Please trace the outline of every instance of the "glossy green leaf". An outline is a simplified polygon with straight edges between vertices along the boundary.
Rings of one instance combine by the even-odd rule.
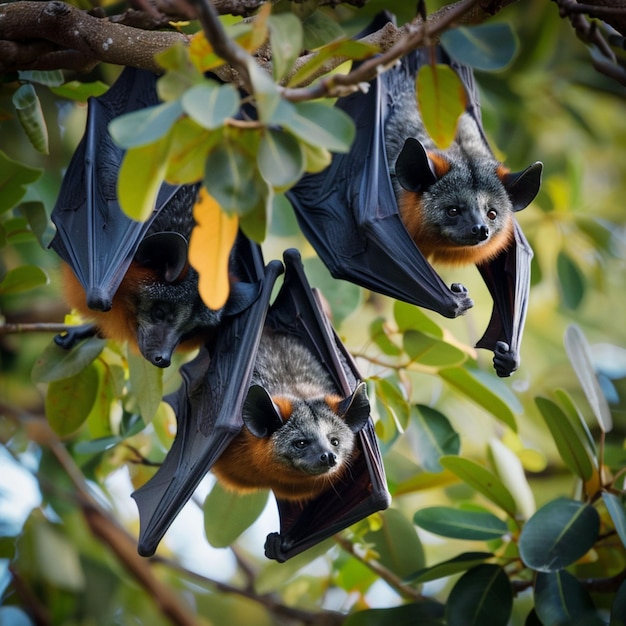
[[[139,405],[139,411],[143,419],[146,424],[150,423],[156,412],[159,407],[163,393],[163,370],[155,366],[146,359],[140,355],[135,354],[129,351],[128,358],[129,376],[131,389]]]
[[[86,102],[89,97],[97,97],[102,95],[109,89],[108,85],[100,81],[85,83],[75,80],[61,85],[57,87],[52,87],[51,90],[54,94],[60,97],[81,102]]]
[[[48,284],[49,280],[48,276],[42,268],[32,265],[23,265],[8,271],[0,283],[0,295],[7,295],[21,293]]]
[[[301,8],[306,14],[300,16],[303,20],[304,38],[303,47],[310,50],[315,49],[345,37],[345,33],[337,21],[327,14],[319,10],[315,10],[317,5],[310,3],[295,3],[294,7]]]
[[[421,118],[428,133],[439,149],[446,149],[453,142],[459,117],[466,109],[466,94],[462,83],[457,73],[448,65],[436,64],[438,65],[424,65],[419,69],[416,79],[416,94]]]
[[[437,472],[443,470],[438,460],[445,455],[457,455],[460,450],[460,438],[458,434],[453,428],[446,416],[434,409],[427,406],[418,404],[411,407],[411,422],[416,430],[415,446],[416,450],[416,456],[422,466],[429,472]]]
[[[268,25],[270,30],[272,58],[272,68],[274,80],[278,81],[285,77],[292,67],[295,61],[298,57],[303,47],[303,31],[301,22],[296,16],[290,13],[272,14],[268,19]]]
[[[302,150],[299,143],[294,136],[281,130],[267,129],[260,140],[257,161],[260,172],[267,183],[277,190],[284,190],[290,187],[298,181],[304,170],[304,159]]]
[[[384,354],[391,356],[397,356],[401,355],[403,351],[401,347],[396,344],[390,336],[394,333],[389,328],[385,317],[377,317],[370,323],[369,330],[369,335],[371,339]]]
[[[579,437],[585,444],[594,460],[597,454],[595,441],[583,416],[571,397],[568,392],[562,389],[555,389],[554,394],[560,405],[568,417],[572,425],[577,432]]]
[[[626,626],[626,581],[623,581],[619,587],[615,595],[611,609],[609,626]]]
[[[265,124],[270,124],[274,119],[275,114],[282,100],[277,86],[267,72],[259,66],[253,57],[249,57],[248,65],[247,66],[253,88],[258,116],[260,121]]]
[[[355,135],[355,128],[354,123],[348,115],[339,109],[317,102],[305,102],[294,104],[282,100],[277,108],[275,117],[272,121],[285,127],[295,135],[307,143],[328,149],[333,152],[343,153],[348,152]]]
[[[492,388],[482,382],[477,371],[476,375],[472,371],[466,368],[457,368],[443,369],[438,372],[440,377],[459,390],[466,396],[490,412],[494,417],[508,426],[517,433],[517,425],[513,412],[507,403],[492,390]]]
[[[257,201],[256,205],[244,215],[240,216],[239,221],[239,225],[244,234],[251,240],[260,244],[264,242],[267,235],[268,221],[268,213],[271,208],[273,193],[270,187],[260,177],[255,182],[255,187],[257,195]]]
[[[84,369],[98,357],[106,344],[105,340],[96,337],[92,337],[78,343],[72,350],[67,350],[59,346],[53,341],[48,344],[35,363],[31,375],[33,382],[42,383],[56,381],[74,376]]]
[[[2,226],[7,243],[11,243],[13,245],[24,243],[34,243],[34,236],[29,227],[27,220],[23,217],[10,217],[2,223]]]
[[[47,155],[49,152],[47,127],[40,101],[34,88],[29,82],[20,86],[17,91],[13,94],[12,99],[18,119],[29,140],[35,149],[39,152]]]
[[[548,624],[556,626],[563,624],[578,623],[582,624],[585,617],[590,617],[594,612],[594,605],[587,591],[574,576],[565,570],[545,573],[539,571],[535,579],[534,594],[536,612],[542,624]]]
[[[432,336],[439,339],[443,339],[443,330],[437,323],[427,316],[425,312],[417,306],[397,300],[395,300],[393,309],[395,321],[398,327],[399,331],[403,333],[408,330],[416,330]]]
[[[552,572],[566,567],[581,557],[592,548],[598,536],[600,524],[600,518],[595,508],[574,500],[563,498],[559,498],[549,502],[538,510],[525,525],[520,536],[519,545],[520,555],[527,566],[542,572]]]
[[[441,341],[431,336],[415,330],[406,330],[403,336],[403,346],[405,351],[412,361],[424,366],[442,368],[448,368],[462,364],[467,358],[467,354],[455,346],[444,341]]]
[[[508,530],[507,524],[491,513],[481,511],[463,510],[442,506],[435,506],[421,509],[414,514],[413,520],[415,524],[432,533],[448,537],[459,539],[488,541],[502,537]]]
[[[460,27],[446,31],[442,36],[442,43],[448,53],[454,59],[475,69],[490,71],[502,70],[511,62],[517,53],[518,45],[517,37],[510,24],[506,22],[498,22],[477,25],[470,27]]]
[[[43,172],[42,169],[30,167],[8,157],[5,153],[0,150],[0,213],[12,208],[18,204],[26,192],[26,187],[37,180]]]
[[[48,421],[52,429],[60,436],[66,436],[76,431],[84,422],[87,418],[95,401],[99,380],[97,372],[93,365],[89,365],[73,377],[53,381],[49,384],[45,401],[45,410]]]
[[[459,555],[453,558],[422,569],[409,576],[407,580],[412,583],[422,583],[450,576],[462,572],[466,571],[490,559],[494,556],[492,553],[480,552],[467,552]]]
[[[557,273],[559,280],[560,291],[563,305],[570,310],[576,310],[581,303],[585,293],[586,287],[584,275],[575,261],[563,250],[558,252],[557,263]]]
[[[122,115],[111,121],[108,128],[111,135],[117,144],[126,149],[148,146],[155,143],[166,135],[170,129],[183,113],[182,103],[178,100],[172,102],[164,103]]]
[[[411,522],[397,509],[388,509],[382,512],[383,525],[379,530],[366,533],[364,540],[371,543],[379,555],[379,562],[402,578],[425,566],[425,558],[423,548],[415,529]]]
[[[227,119],[235,115],[239,108],[240,98],[237,89],[231,84],[221,85],[214,81],[206,81],[195,85],[185,92],[181,100],[184,111],[200,126],[208,130],[212,130],[222,126]]]
[[[258,204],[260,197],[255,181],[256,171],[256,164],[251,155],[235,142],[229,141],[218,145],[208,156],[205,164],[204,185],[225,212],[242,215],[250,211]]]
[[[602,495],[603,500],[613,522],[615,529],[623,544],[626,548],[626,510],[623,499],[616,495],[608,492],[603,492]]]
[[[516,510],[515,502],[511,494],[499,478],[482,466],[472,460],[456,456],[447,456],[440,459],[440,464],[445,468],[451,471],[469,485],[503,510],[512,518],[515,516]]]
[[[491,626],[506,626],[509,622],[513,605],[513,590],[504,569],[500,566],[488,564],[481,564],[468,571],[456,582],[449,595],[445,613],[447,626],[483,626],[487,624]]]
[[[568,357],[583,389],[600,427],[605,432],[609,432],[613,425],[611,412],[605,397],[599,384],[592,362],[588,342],[579,327],[571,324],[566,330],[565,337],[565,346]]]
[[[187,117],[183,117],[174,124],[170,137],[170,149],[168,155],[168,162],[165,177],[167,181],[173,184],[185,184],[194,183],[203,180],[207,156],[214,146],[218,144],[223,137],[222,131],[208,131],[199,126],[196,122]]]
[[[120,168],[118,182],[118,196],[120,205],[125,214],[132,219],[139,221],[146,221],[154,211],[157,196],[165,175],[169,145],[169,138],[166,136],[152,144],[140,146],[129,149],[125,154]]]
[[[18,71],[20,81],[27,82],[33,82],[50,87],[57,87],[63,84],[65,79],[62,70],[30,70],[26,71]]]
[[[325,169],[332,162],[332,155],[327,149],[320,146],[315,146],[309,143],[302,141],[300,144],[303,152],[305,164],[304,167],[305,171],[311,173],[318,173]]]
[[[48,218],[43,202],[37,201],[21,202],[19,210],[24,215],[32,232],[43,247],[47,248],[54,235],[55,230]]]
[[[215,547],[226,547],[230,545],[257,519],[264,509],[268,499],[269,492],[265,490],[249,494],[238,494],[223,488],[217,481],[203,504],[205,534],[210,544]]]
[[[407,399],[403,394],[399,387],[386,378],[377,378],[373,381],[375,382],[376,396],[394,416],[401,429],[405,429],[408,425],[411,409]]]
[[[592,476],[593,466],[587,448],[572,425],[567,416],[556,403],[546,398],[537,397],[535,401],[551,433],[560,455],[563,461],[572,472],[584,480],[588,480]]]
[[[440,626],[442,622],[444,606],[432,600],[425,600],[388,608],[371,609],[350,613],[342,624],[347,626]]]

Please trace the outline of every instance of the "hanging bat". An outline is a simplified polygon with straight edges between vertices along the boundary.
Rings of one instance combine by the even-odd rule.
[[[542,165],[536,162],[521,173],[511,173],[494,158],[483,132],[477,90],[471,69],[449,59],[441,48],[436,48],[439,60],[452,66],[466,87],[468,106],[458,125],[456,140],[448,151],[438,151],[424,132],[416,107],[414,87],[417,70],[430,61],[430,51],[413,51],[398,64],[371,82],[369,90],[339,99],[336,105],[350,115],[356,123],[357,135],[349,153],[334,155],[331,165],[321,173],[306,175],[287,194],[293,204],[300,227],[334,277],[349,280],[374,291],[427,308],[453,319],[474,305],[464,287],[456,282],[449,290],[427,260],[476,264],[495,302],[489,326],[476,346],[493,350],[496,374],[507,377],[519,367],[519,349],[527,308],[532,252],[513,214],[527,205],[539,190]],[[389,20],[389,14],[381,14],[368,30],[373,32]]]
[[[229,488],[243,492],[267,486],[275,492],[280,519],[280,532],[269,534],[265,547],[266,557],[284,561],[372,513],[390,505],[385,476],[363,384],[353,361],[335,334],[305,276],[297,250],[285,252],[285,279],[273,303],[269,304],[273,286],[283,267],[276,260],[263,269],[259,251],[252,245],[240,259],[256,270],[261,293],[252,305],[235,316],[223,318],[213,344],[203,347],[196,358],[182,368],[183,384],[177,393],[166,398],[176,411],[178,427],[176,438],[163,464],[146,484],[133,493],[140,515],[139,554],[152,555],[165,532],[207,472],[212,469]],[[298,453],[318,446],[318,453],[303,462]],[[288,371],[287,357],[296,376],[289,382],[284,380]],[[270,450],[264,470],[260,449]],[[342,452],[338,453],[333,439],[341,439]],[[260,482],[254,483],[255,467],[259,467]],[[267,477],[270,470],[280,475]]]

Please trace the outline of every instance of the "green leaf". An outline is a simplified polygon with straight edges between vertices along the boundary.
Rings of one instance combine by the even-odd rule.
[[[20,212],[24,215],[32,232],[36,236],[42,247],[47,248],[54,235],[54,229],[49,220],[43,203],[39,201],[32,201],[28,202],[22,202],[19,208]]]
[[[303,22],[304,36],[304,40],[303,44],[305,49],[315,49],[334,41],[345,37],[345,33],[336,21],[322,11],[316,10],[305,16]],[[307,3],[295,3],[295,7],[303,6],[308,9]]]
[[[398,385],[395,385],[386,378],[374,378],[377,401],[379,399],[392,414],[397,422],[403,430],[407,427],[411,410],[408,400],[405,398]]]
[[[440,604],[432,600],[424,600],[419,602],[410,603],[390,608],[369,609],[352,613],[343,621],[343,626],[416,626],[440,626],[445,608]]]
[[[173,102],[164,103],[125,114],[112,120],[108,126],[109,131],[115,142],[123,148],[127,149],[147,146],[156,142],[165,136],[173,125],[183,113],[182,103],[177,100]]]
[[[265,124],[270,124],[282,100],[279,92],[277,86],[267,72],[261,68],[253,57],[249,57],[247,66],[253,88],[258,116],[260,121]]]
[[[493,557],[493,553],[479,552],[467,552],[459,555],[453,558],[422,569],[409,576],[407,580],[412,583],[422,583],[450,576],[460,572],[464,572],[485,561]]]
[[[626,626],[626,581],[622,582],[617,591],[611,607],[611,614],[609,626]]]
[[[597,538],[600,525],[599,515],[593,507],[571,499],[558,498],[540,508],[525,525],[520,536],[519,547],[521,557],[527,566],[542,572],[552,572],[566,567],[580,558],[592,548]]]
[[[576,310],[579,306],[584,296],[586,287],[584,276],[577,264],[564,250],[560,250],[557,259],[557,272],[563,305],[570,310]]]
[[[399,576],[403,578],[425,565],[424,550],[414,527],[410,522],[398,509],[387,509],[381,513],[383,523],[381,529],[366,533],[364,538],[366,542],[372,543],[379,556],[379,562]]]
[[[185,116],[176,122],[172,129],[170,137],[170,148],[168,156],[168,162],[165,177],[167,181],[173,184],[183,184],[196,183],[204,178],[205,162],[209,153],[213,148],[224,136],[219,130],[208,131],[199,126],[196,122]]]
[[[552,435],[562,460],[572,472],[584,480],[588,480],[593,475],[593,466],[586,447],[566,415],[557,404],[547,398],[537,397],[535,401]]]
[[[626,510],[622,498],[608,492],[603,492],[602,497],[606,507],[613,522],[615,529],[623,544],[626,548]]]
[[[466,96],[464,87],[457,73],[448,65],[436,64],[438,65],[424,65],[419,69],[416,79],[416,87],[417,101],[424,126],[431,138],[440,149],[447,149],[454,140],[458,119],[465,110],[466,106]]]
[[[280,130],[268,129],[261,138],[257,158],[259,170],[265,181],[277,190],[284,190],[290,187],[298,181],[304,170],[304,156],[299,142],[290,134]]]
[[[45,401],[45,410],[48,421],[52,429],[60,436],[67,436],[76,431],[86,420],[96,399],[99,378],[94,365],[90,365],[74,376],[53,381],[49,384]]]
[[[451,344],[437,339],[431,336],[415,330],[405,330],[403,337],[403,346],[405,351],[412,361],[428,367],[443,368],[448,368],[460,365],[467,359],[466,353]]]
[[[588,593],[575,577],[565,570],[545,573],[539,572],[535,578],[534,595],[536,612],[542,624],[548,624],[556,626],[561,624],[584,623],[583,619],[594,613],[594,605]]]
[[[283,126],[306,143],[327,149],[333,152],[343,153],[348,152],[355,135],[355,125],[351,118],[341,110],[318,102],[305,102],[293,104],[282,100],[276,110],[276,114],[272,122]]]
[[[515,502],[511,494],[499,478],[482,466],[472,460],[456,456],[447,456],[440,458],[440,464],[445,468],[452,472],[473,488],[502,509],[512,518],[515,518],[516,508]]]
[[[392,356],[400,356],[403,352],[402,348],[395,343],[391,337],[393,331],[388,326],[386,318],[382,317],[377,317],[370,323],[369,330],[369,335],[371,339],[384,354]]]
[[[239,94],[236,88],[230,84],[221,85],[215,81],[206,81],[195,85],[185,92],[181,100],[183,109],[196,123],[208,130],[212,130],[222,126],[227,119],[235,115],[239,108],[240,102]]]
[[[595,442],[587,424],[583,416],[567,391],[560,389],[555,389],[554,394],[578,434],[579,438],[586,444],[590,454],[595,461],[597,452]]]
[[[0,283],[0,295],[9,295],[24,292],[49,283],[49,278],[45,271],[40,267],[31,265],[20,266],[8,271]]]
[[[290,13],[274,14],[268,18],[268,24],[271,36],[272,68],[274,80],[279,82],[290,71],[295,61],[298,57],[303,47],[303,31],[301,22],[296,16]]]
[[[460,438],[458,434],[452,427],[447,417],[438,411],[427,406],[418,404],[411,408],[411,423],[416,429],[416,456],[422,466],[429,472],[438,472],[442,470],[439,460],[443,455],[457,455],[460,450]]]
[[[144,221],[149,218],[155,208],[157,195],[165,175],[169,145],[169,137],[165,136],[155,143],[136,147],[128,150],[124,156],[119,172],[118,185],[118,194],[120,205],[125,214],[132,219],[139,221]]]
[[[146,425],[150,423],[156,412],[159,407],[163,393],[163,370],[155,366],[144,358],[129,351],[128,361],[130,385],[139,405],[139,411]]]
[[[26,192],[26,186],[36,181],[43,174],[43,169],[29,167],[17,161],[10,159],[5,153],[0,150],[0,214],[17,205]]]
[[[414,514],[413,520],[415,524],[432,533],[448,537],[459,539],[488,541],[494,539],[498,539],[508,532],[507,524],[491,513],[481,511],[463,510],[442,506],[435,506],[422,509]]]
[[[565,337],[565,346],[567,354],[600,427],[605,433],[610,431],[613,425],[611,412],[605,397],[599,384],[592,362],[588,342],[579,327],[571,324],[566,330]]]
[[[85,83],[75,80],[56,87],[52,87],[51,90],[54,94],[60,97],[81,102],[86,102],[89,97],[97,97],[103,95],[109,89],[108,85],[100,81]]]
[[[517,53],[518,43],[516,36],[509,23],[504,22],[477,25],[470,27],[460,27],[446,31],[441,37],[442,43],[448,53],[456,60],[475,69],[489,71],[501,70],[508,66]]]
[[[40,523],[35,526],[33,534],[35,551],[33,567],[38,573],[43,581],[52,588],[78,594],[84,591],[86,583],[85,574],[82,567],[80,557],[74,540],[64,535],[49,523]]]
[[[12,96],[13,105],[15,106],[17,117],[28,138],[35,149],[42,154],[49,154],[48,139],[48,132],[40,101],[34,88],[31,84],[23,84]]]
[[[502,567],[490,564],[481,564],[468,571],[456,582],[449,595],[445,613],[447,626],[482,626],[486,624],[490,626],[506,626],[512,613],[513,601],[513,591],[507,575]]]
[[[265,490],[249,494],[240,494],[225,490],[217,481],[203,504],[205,534],[210,544],[215,547],[226,547],[230,545],[260,516],[268,500],[269,492]]]
[[[505,402],[493,391],[491,387],[483,383],[479,378],[480,374],[478,371],[475,373],[467,368],[458,368],[443,369],[439,370],[438,375],[480,406],[491,412],[494,417],[508,426],[515,432],[517,432],[517,427],[515,417],[509,405]]]
[[[62,348],[52,341],[45,348],[35,363],[31,374],[32,382],[37,383],[53,382],[74,376],[91,364],[99,356],[107,341],[96,337],[90,337],[69,350]]]
[[[443,329],[435,322],[421,309],[414,305],[403,302],[399,300],[395,300],[393,309],[394,318],[400,332],[403,333],[408,330],[416,330],[432,336],[438,339],[443,339]]]
[[[63,84],[65,79],[62,70],[51,70],[47,71],[37,70],[31,70],[29,71],[18,71],[18,74],[20,81],[27,82],[33,82],[50,87],[57,87]]]

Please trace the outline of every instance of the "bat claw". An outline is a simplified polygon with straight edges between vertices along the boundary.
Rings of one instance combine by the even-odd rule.
[[[66,350],[69,350],[73,348],[81,341],[87,338],[95,336],[98,330],[95,324],[84,324],[68,329],[65,334],[59,334],[54,337],[54,341],[57,345]]]
[[[510,349],[509,344],[503,341],[497,341],[494,351],[494,357],[493,361],[496,372],[499,377],[508,377],[519,368],[519,358],[516,352]]]
[[[456,306],[454,313],[454,317],[461,315],[474,306],[473,300],[469,297],[469,293],[466,287],[460,283],[452,283],[450,288],[452,293],[458,296]]]
[[[282,536],[278,533],[274,532],[267,535],[265,545],[265,554],[268,559],[276,560],[279,562],[285,562],[286,558],[283,553],[285,549],[283,545]]]

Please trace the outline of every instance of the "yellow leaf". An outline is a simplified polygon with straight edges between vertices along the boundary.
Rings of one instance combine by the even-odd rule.
[[[221,308],[226,302],[230,290],[228,265],[230,252],[236,238],[238,229],[238,215],[227,215],[215,200],[205,189],[201,188],[198,201],[194,207],[194,218],[196,222],[196,226],[192,232],[189,245],[189,261],[199,274],[199,293],[206,306],[214,310]]]

